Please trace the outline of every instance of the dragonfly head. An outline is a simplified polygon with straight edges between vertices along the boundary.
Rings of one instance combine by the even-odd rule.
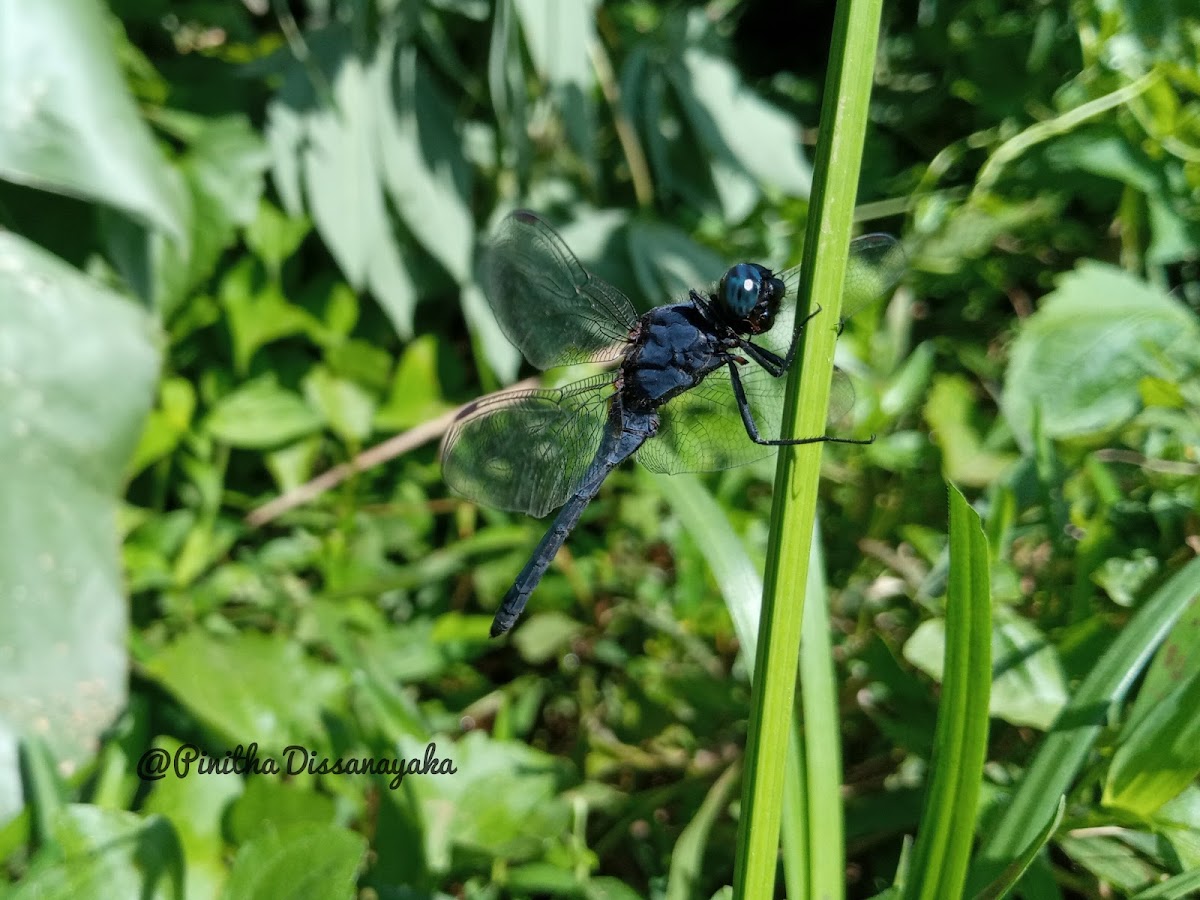
[[[774,276],[771,270],[755,263],[739,263],[728,270],[720,281],[715,299],[720,310],[729,323],[737,332],[747,334],[759,334],[769,330],[772,326],[786,290],[782,281]]]

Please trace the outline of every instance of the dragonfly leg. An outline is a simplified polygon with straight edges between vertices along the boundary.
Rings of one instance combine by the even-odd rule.
[[[767,349],[754,344],[748,340],[740,340],[738,345],[749,356],[773,376],[777,378],[782,377],[789,369],[794,359],[799,343],[799,336],[808,322],[821,312],[822,308],[818,305],[816,309],[811,313],[794,328],[791,344],[785,355],[781,356]]]
[[[868,439],[858,439],[844,438],[826,435],[795,439],[766,439],[761,436],[753,418],[737,366],[731,361],[729,364],[731,384],[743,423],[751,440],[758,444],[766,446],[788,446],[826,442],[864,445],[874,443],[875,434]]]

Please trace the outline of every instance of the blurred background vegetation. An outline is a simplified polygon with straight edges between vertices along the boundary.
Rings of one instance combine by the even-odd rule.
[[[475,276],[478,253],[495,221],[517,205],[541,211],[588,265],[648,309],[748,258],[780,267],[799,261],[833,8],[829,3],[460,0],[280,1],[0,0],[0,823],[0,850],[15,897],[340,897],[707,897],[730,883],[749,686],[714,555],[762,570],[774,464],[664,481],[630,465],[613,476],[537,592],[510,642],[488,641],[490,616],[546,523],[474,506],[449,494],[440,478],[436,444],[453,407],[528,373],[492,321]],[[847,436],[879,435],[871,447],[827,447],[821,517],[844,759],[847,897],[871,897],[893,883],[905,836],[916,832],[938,701],[946,568],[946,476],[966,489],[991,538],[995,630],[991,734],[978,833],[988,836],[1057,717],[1090,679],[1106,679],[1097,722],[1061,770],[1066,813],[1019,888],[1025,897],[1191,896],[1180,874],[1200,868],[1200,514],[1200,16],[1185,3],[1129,0],[900,0],[886,4],[857,219],[903,238],[912,272],[889,304],[850,323],[838,349],[860,395]],[[216,756],[253,741],[265,757],[296,743],[330,756],[422,756],[430,740],[459,771],[388,786],[388,776],[137,778],[145,749],[191,743]],[[1158,629],[1122,657],[1118,640],[1145,608]],[[687,512],[692,488],[720,506],[721,522]]]

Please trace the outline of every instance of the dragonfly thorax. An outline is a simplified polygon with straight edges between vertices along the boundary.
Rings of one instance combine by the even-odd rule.
[[[754,263],[739,263],[728,270],[722,278],[712,299],[727,324],[736,332],[743,334],[760,334],[770,329],[786,292],[783,282],[775,277],[771,270]]]
[[[725,364],[728,357],[725,341],[713,329],[703,310],[690,302],[657,307],[642,316],[634,344],[627,354],[621,366],[624,399],[627,409],[639,411],[654,410],[676,396],[696,386],[711,372]]]

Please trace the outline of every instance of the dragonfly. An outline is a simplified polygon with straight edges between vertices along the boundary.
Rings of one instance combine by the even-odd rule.
[[[606,370],[561,387],[508,390],[488,395],[463,407],[445,436],[441,451],[444,481],[457,493],[480,504],[539,517],[561,508],[502,601],[489,632],[495,638],[511,629],[552,561],[609,474],[631,456],[657,474],[712,471],[749,463],[777,452],[778,447],[820,442],[871,443],[827,434],[797,438],[780,437],[786,376],[795,358],[801,332],[820,312],[820,307],[797,322],[794,302],[800,267],[778,273],[751,261],[735,264],[708,290],[691,289],[684,300],[655,307],[639,316],[624,293],[588,272],[554,229],[534,213],[520,209],[505,216],[483,258],[483,286],[501,330],[531,364],[541,370],[583,363],[609,364]],[[906,269],[900,242],[887,234],[868,234],[851,242],[839,333],[845,318],[892,290]],[[829,422],[837,423],[853,405],[855,393],[844,371],[832,369]]]

